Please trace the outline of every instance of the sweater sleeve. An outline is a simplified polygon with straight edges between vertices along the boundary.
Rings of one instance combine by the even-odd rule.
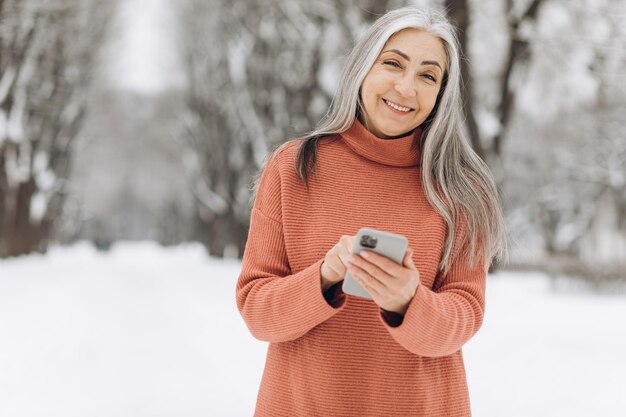
[[[288,261],[284,240],[281,211],[281,182],[276,158],[272,158],[263,171],[251,213],[250,224],[242,261],[242,267],[236,287],[236,298],[237,306],[252,335],[257,339],[270,342],[280,342],[294,340],[305,334],[310,330],[339,312],[345,304],[345,295],[333,289],[323,293],[321,286],[321,268],[324,258],[293,274]]]
[[[450,268],[442,286],[436,292],[420,283],[403,317],[380,309],[380,319],[395,340],[410,352],[424,357],[438,357],[452,354],[459,350],[480,328],[483,322],[485,303],[485,294],[487,271],[484,265],[483,258],[479,257],[477,263],[469,268],[467,262],[469,255],[468,245],[464,245]]]

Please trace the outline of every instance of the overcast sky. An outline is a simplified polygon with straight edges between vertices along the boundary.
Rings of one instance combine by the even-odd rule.
[[[174,39],[175,15],[171,0],[121,0],[114,24],[113,35],[107,53],[110,71],[108,71],[111,81],[118,86],[145,93],[156,93],[165,88],[182,84],[182,74],[178,65],[176,46]]]

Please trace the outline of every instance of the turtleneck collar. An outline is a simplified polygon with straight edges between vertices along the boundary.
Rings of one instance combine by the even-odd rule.
[[[379,163],[391,166],[404,167],[415,166],[420,164],[421,154],[420,149],[421,127],[417,127],[413,133],[402,137],[391,139],[383,139],[378,137],[365,128],[356,116],[353,123],[349,129],[340,134],[346,144],[356,153],[366,158]]]

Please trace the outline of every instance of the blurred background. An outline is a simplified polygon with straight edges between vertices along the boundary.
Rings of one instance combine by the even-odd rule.
[[[617,393],[624,391],[626,332],[621,318],[626,314],[626,29],[626,0],[449,0],[445,1],[325,0],[0,0],[0,347],[0,415],[47,415],[251,415],[267,345],[252,339],[235,308],[234,290],[249,226],[252,179],[270,148],[313,128],[329,107],[346,54],[366,28],[389,9],[410,4],[443,8],[458,27],[463,50],[464,97],[468,132],[475,150],[490,165],[502,196],[513,243],[511,263],[490,270],[485,327],[468,345],[466,358],[474,410],[477,416],[580,415],[624,415],[626,403]],[[538,386],[537,375],[553,376]],[[605,362],[591,366],[600,354]]]

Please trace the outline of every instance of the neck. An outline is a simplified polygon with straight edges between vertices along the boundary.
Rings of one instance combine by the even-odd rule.
[[[386,165],[393,166],[404,167],[420,165],[421,159],[421,128],[419,127],[410,132],[405,135],[392,138],[381,138],[375,135],[362,124],[356,116],[353,123],[349,129],[340,134],[346,144],[352,151],[369,160]]]

